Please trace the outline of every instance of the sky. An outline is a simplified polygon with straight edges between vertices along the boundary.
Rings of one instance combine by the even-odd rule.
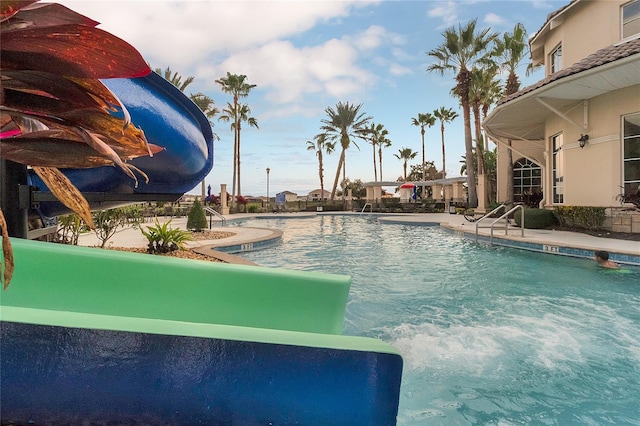
[[[567,4],[569,0],[525,0],[325,1],[253,1],[63,0],[58,2],[99,22],[99,27],[127,41],[138,50],[153,69],[169,67],[185,78],[193,75],[195,81],[185,89],[187,94],[201,92],[211,97],[220,110],[232,99],[214,82],[228,73],[247,75],[246,82],[257,85],[245,99],[260,129],[243,126],[241,138],[241,189],[244,196],[265,196],[267,192],[267,168],[269,168],[269,195],[286,190],[302,195],[320,187],[317,156],[307,149],[307,142],[319,133],[327,108],[342,102],[362,104],[361,111],[388,130],[392,146],[383,151],[383,181],[396,181],[402,174],[402,162],[394,156],[403,148],[410,148],[419,153],[409,164],[420,164],[422,156],[420,128],[411,125],[412,117],[444,107],[457,111],[460,117],[445,127],[447,177],[459,176],[464,147],[462,111],[456,98],[449,94],[455,83],[454,74],[427,72],[427,68],[436,61],[426,53],[443,43],[443,30],[476,19],[478,28],[490,27],[493,32],[511,31],[516,23],[523,23],[530,37],[544,24],[547,15]],[[233,137],[229,124],[215,120],[214,132],[221,138],[214,145],[214,166],[206,181],[217,194],[222,183],[232,186]],[[357,141],[346,153],[346,174],[350,180],[374,181],[372,146],[365,141]],[[425,129],[425,157],[440,169],[442,162],[440,125]],[[331,190],[339,158],[339,150],[324,158],[325,189]],[[526,77],[524,65],[519,74],[523,87],[542,79],[542,71],[537,71]],[[198,184],[190,193],[200,194]]]

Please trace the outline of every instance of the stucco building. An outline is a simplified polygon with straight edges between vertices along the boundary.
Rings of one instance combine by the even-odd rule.
[[[573,0],[564,7],[549,15],[545,23],[530,39],[531,58],[534,65],[545,66],[545,78],[500,101],[484,123],[487,135],[498,144],[498,200],[506,200],[506,150],[511,148],[514,167],[514,193],[516,201],[525,193],[541,192],[540,207],[551,208],[558,205],[611,207],[621,205],[616,197],[623,192],[636,193],[640,184],[640,0]]]

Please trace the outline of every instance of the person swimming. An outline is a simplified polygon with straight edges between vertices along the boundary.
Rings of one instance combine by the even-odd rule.
[[[614,262],[609,260],[609,253],[606,251],[600,250],[594,252],[595,260],[600,266],[605,268],[612,269],[617,269],[618,265]]]

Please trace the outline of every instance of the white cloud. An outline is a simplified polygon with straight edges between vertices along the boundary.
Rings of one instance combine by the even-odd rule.
[[[507,21],[506,20],[500,16],[494,13],[487,13],[484,18],[484,22],[490,25],[499,25],[503,24]]]
[[[438,2],[436,6],[430,9],[427,13],[429,17],[436,18],[441,18],[442,22],[441,27],[449,27],[453,25],[459,21],[457,9],[457,4],[453,1],[447,1],[446,3],[442,3]]]
[[[393,44],[403,44],[405,40],[403,36],[394,33],[387,30],[383,27],[378,25],[372,25],[361,33],[352,38],[356,47],[363,50],[369,50],[377,48],[384,44],[390,43]]]
[[[410,74],[414,73],[413,72],[413,70],[407,67],[402,66],[397,64],[392,64],[389,70],[390,75],[399,76]]]

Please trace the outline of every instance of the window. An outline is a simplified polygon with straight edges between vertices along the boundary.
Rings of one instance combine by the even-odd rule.
[[[563,134],[559,134],[552,137],[553,159],[552,169],[553,189],[553,202],[560,204],[564,203],[563,178],[563,153],[562,149],[563,141]]]
[[[640,189],[640,112],[623,118],[623,174],[624,178],[623,183],[625,195],[636,194]]]
[[[521,158],[514,163],[513,171],[514,181],[513,188],[515,202],[523,202],[527,205],[537,207],[538,202],[542,199],[542,170],[539,165],[525,158]]]
[[[622,6],[622,37],[623,39],[640,33],[640,0],[634,0]]]
[[[554,73],[562,69],[562,45],[560,45],[550,53],[550,74]]]

